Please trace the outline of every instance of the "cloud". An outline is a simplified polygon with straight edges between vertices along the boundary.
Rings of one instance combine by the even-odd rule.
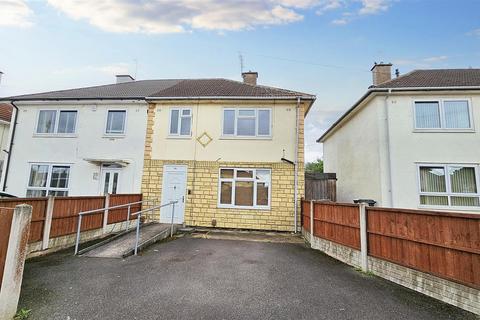
[[[467,33],[467,35],[479,37],[480,39],[480,28],[476,29],[475,29]]]
[[[362,0],[362,7],[359,11],[360,16],[361,15],[376,14],[380,12],[385,11],[389,8],[389,4],[390,5],[388,0]]]
[[[328,11],[341,10],[341,17],[333,20],[330,22],[335,25],[345,25],[358,18],[362,16],[371,15],[386,11],[388,10],[391,4],[392,0],[325,0],[320,4],[316,14],[321,15]]]
[[[196,29],[224,31],[232,31],[250,29],[260,26],[278,25],[291,23],[302,20],[303,16],[299,11],[316,5],[319,0],[246,0],[242,1],[206,0],[202,1],[194,0],[157,0],[153,1],[145,0],[48,0],[49,4],[61,12],[76,20],[86,20],[91,24],[107,32],[126,33],[142,33],[153,34],[186,32]]]
[[[123,63],[115,63],[107,65],[99,66],[92,66],[90,65],[78,67],[65,68],[54,70],[53,73],[57,75],[67,75],[71,76],[71,75],[94,74],[100,74],[112,76],[112,80],[114,75],[121,74],[129,74],[130,68],[130,64],[121,62]]]
[[[423,59],[424,62],[438,62],[443,61],[448,59],[448,56],[443,55],[441,56],[436,56],[428,57]]]
[[[411,66],[417,68],[429,68],[436,64],[438,64],[442,62],[444,62],[449,59],[449,57],[445,55],[440,55],[438,56],[433,56],[415,59],[396,59],[392,61],[393,64],[397,66]]]
[[[0,0],[0,27],[4,26],[9,27],[16,27],[25,28],[30,26],[33,24],[31,20],[33,16],[33,12],[27,5],[26,1],[22,0]]]
[[[349,20],[345,18],[342,18],[338,19],[332,20],[332,24],[337,25],[346,25],[349,21]]]

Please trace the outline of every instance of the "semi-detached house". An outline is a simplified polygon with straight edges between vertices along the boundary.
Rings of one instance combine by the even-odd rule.
[[[135,80],[129,76],[118,76],[116,84],[2,98],[13,104],[17,123],[9,156],[10,170],[3,174],[4,191],[19,196],[39,197],[48,195],[67,196],[118,193],[143,193],[144,198],[166,203],[172,200],[180,201],[175,209],[175,222],[189,225],[293,231],[299,224],[299,203],[304,191],[304,160],[303,127],[304,119],[316,98],[312,95],[271,87],[257,85],[257,72],[243,73],[244,82],[222,79]],[[160,211],[160,221],[170,221],[171,207],[166,211]]]

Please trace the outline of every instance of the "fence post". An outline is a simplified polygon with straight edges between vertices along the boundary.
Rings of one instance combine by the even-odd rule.
[[[104,234],[107,233],[108,218],[109,212],[108,208],[109,206],[110,198],[110,194],[107,193],[105,196],[105,207],[106,209],[104,211],[103,228],[103,232]]]
[[[367,204],[365,203],[361,203],[359,204],[360,226],[360,235],[361,255],[361,259],[360,263],[361,265],[361,269],[365,272],[369,271],[368,270],[368,248],[367,221],[366,208]]]
[[[0,319],[12,319],[16,313],[23,275],[24,264],[27,253],[27,246],[29,235],[29,231],[32,214],[32,206],[24,205],[17,205],[14,210],[10,232],[8,245],[3,273],[3,278],[0,290]]]
[[[314,233],[314,202],[312,199],[310,202],[310,245],[312,246],[313,239]]]
[[[44,227],[42,243],[42,250],[44,250],[48,249],[52,222],[54,205],[54,197],[50,195],[49,197],[48,195],[48,201],[46,211],[45,219],[44,223]]]

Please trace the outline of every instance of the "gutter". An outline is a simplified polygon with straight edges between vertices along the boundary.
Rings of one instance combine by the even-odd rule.
[[[10,144],[9,149],[7,155],[7,160],[4,172],[3,183],[2,189],[5,193],[6,187],[9,170],[12,151],[14,143],[14,139],[16,130],[18,115],[19,111],[18,107],[14,104],[15,99],[9,102],[15,109],[15,114],[12,123],[13,123],[12,132],[10,139]]]
[[[145,100],[295,100],[299,99],[308,100],[314,100],[317,98],[314,96],[310,96],[263,96],[259,97],[251,96],[210,96],[188,97],[174,97],[176,96],[168,97],[146,97]]]
[[[388,183],[387,181],[389,200],[389,207],[394,207],[393,201],[393,197],[392,166],[391,149],[390,136],[390,122],[388,100],[390,94],[392,90],[390,89],[387,93],[384,100],[385,116],[386,143],[387,158],[388,172]]]
[[[329,128],[327,130],[321,137],[316,140],[317,143],[323,142],[323,141],[339,124],[367,98],[374,93],[382,93],[403,92],[407,92],[428,91],[426,92],[435,91],[461,91],[476,90],[480,90],[480,86],[463,86],[461,87],[417,87],[395,88],[371,88],[349,109]]]

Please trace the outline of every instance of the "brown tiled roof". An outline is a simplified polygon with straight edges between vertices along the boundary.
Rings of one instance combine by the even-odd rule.
[[[11,122],[12,112],[13,112],[13,108],[11,104],[4,103],[0,103],[0,120],[8,122]]]
[[[0,100],[46,100],[79,99],[143,99],[151,97],[163,98],[167,97],[172,98],[205,97],[258,97],[263,98],[274,97],[295,97],[299,96],[309,99],[315,99],[313,95],[288,90],[265,86],[257,85],[250,85],[242,82],[225,79],[170,79],[166,80],[144,80],[115,84],[49,92],[7,97]]]
[[[480,69],[433,69],[429,70],[415,70],[411,72],[377,86],[371,88],[417,88],[430,87],[434,88],[451,87],[463,87],[480,86]]]

